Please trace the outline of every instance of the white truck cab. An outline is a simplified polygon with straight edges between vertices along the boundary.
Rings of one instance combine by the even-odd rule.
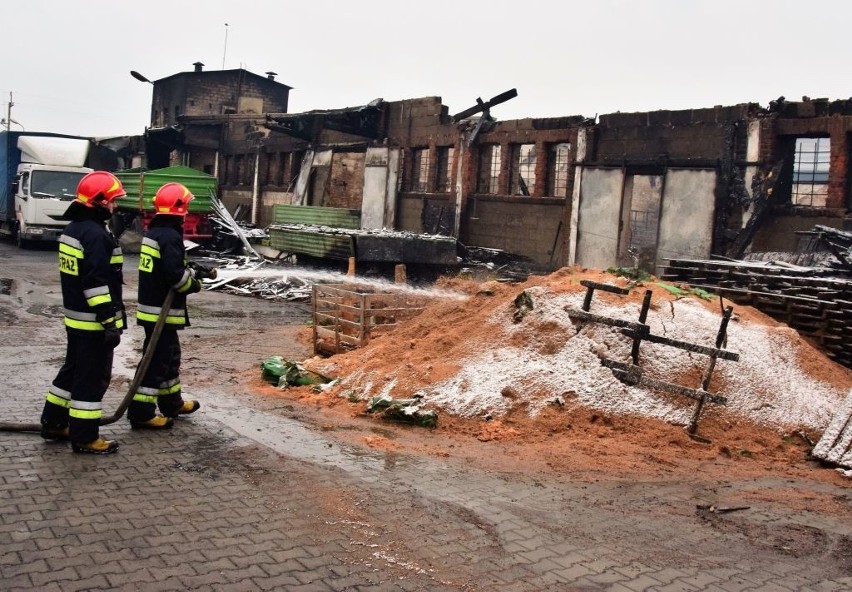
[[[15,238],[21,247],[28,241],[54,241],[58,238],[68,221],[62,217],[69,204],[75,199],[77,184],[83,176],[93,170],[83,166],[87,158],[90,142],[85,138],[19,135],[16,143],[19,159],[11,189],[14,194]]]

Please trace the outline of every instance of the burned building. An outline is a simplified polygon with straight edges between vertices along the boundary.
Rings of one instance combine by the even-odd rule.
[[[274,223],[274,205],[296,205],[357,211],[361,228],[403,230],[455,237],[461,245],[484,247],[526,258],[531,268],[549,270],[573,263],[590,267],[635,266],[657,273],[671,258],[741,257],[751,250],[794,251],[800,232],[817,224],[840,229],[849,224],[848,137],[852,111],[848,101],[806,100],[791,103],[779,98],[765,107],[755,103],[688,110],[605,114],[594,120],[582,116],[496,121],[485,108],[453,115],[437,96],[386,102],[381,98],[364,105],[331,110],[286,113],[288,86],[244,71],[182,73],[157,82],[163,85],[152,109],[152,122],[175,122],[157,132],[170,148],[170,159],[217,175],[224,203],[233,209],[242,204],[259,226]],[[219,74],[231,80],[230,108],[214,78],[181,91],[197,75]],[[164,110],[171,103],[181,107],[179,116],[172,106],[167,120]],[[263,95],[264,84],[276,86]]]
[[[204,71],[202,62],[194,62],[194,71],[177,73],[151,82],[153,86],[150,126],[146,133],[149,168],[158,168],[176,164],[191,166],[210,174],[217,174],[218,157],[217,150],[221,141],[219,124],[212,126],[183,126],[179,124],[183,117],[213,117],[244,114],[260,115],[269,112],[287,112],[291,86],[275,81],[276,73],[271,71],[262,76],[243,69]],[[132,73],[142,80],[148,80],[137,73]],[[171,153],[178,148],[178,154]]]

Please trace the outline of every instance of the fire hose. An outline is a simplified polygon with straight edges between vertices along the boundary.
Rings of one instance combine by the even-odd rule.
[[[175,295],[175,289],[170,289],[165,298],[153,330],[147,347],[137,367],[127,392],[116,410],[111,416],[101,417],[99,425],[106,425],[114,423],[122,417],[131,403],[138,388],[150,365],[157,344],[161,335]],[[42,427],[40,423],[24,423],[0,422],[0,431],[27,432],[41,432]],[[215,279],[217,274],[216,270],[200,266],[192,266],[198,279],[206,278]]]

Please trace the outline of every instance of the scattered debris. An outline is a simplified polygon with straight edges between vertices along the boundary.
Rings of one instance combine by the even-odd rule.
[[[211,191],[210,198],[216,215],[210,219],[217,225],[217,229],[220,234],[230,235],[237,238],[242,245],[243,249],[248,256],[261,262],[263,259],[255,250],[249,242],[246,235],[246,231],[236,222],[222,202]],[[266,233],[264,231],[260,231],[264,237]]]
[[[811,453],[814,458],[852,470],[852,388],[846,398],[839,408]]]
[[[261,363],[262,373],[262,378],[271,384],[283,389],[292,386],[317,385],[329,382],[328,379],[315,372],[307,370],[299,363],[286,360],[279,356],[275,355],[268,358]]]
[[[821,225],[816,225],[812,231],[805,233],[800,231],[796,234],[809,234],[815,236],[819,244],[825,245],[830,253],[834,256],[835,260],[830,260],[826,262],[828,266],[847,276],[852,276],[852,232],[845,231]]]
[[[746,510],[750,509],[750,506],[719,507],[714,505],[700,504],[695,507],[701,512],[712,513],[727,513]]]
[[[416,424],[425,427],[435,427],[437,423],[437,412],[433,410],[423,410],[421,398],[417,396],[409,399],[394,399],[387,394],[371,398],[366,409],[370,413],[382,410],[382,418]]]
[[[515,297],[514,301],[514,305],[516,309],[513,314],[513,319],[516,323],[520,322],[527,313],[531,311],[534,307],[532,299],[528,292],[524,290]]]
[[[462,267],[459,272],[462,277],[469,277],[477,275],[477,271],[483,272],[489,277],[500,283],[519,283],[527,280],[529,276],[529,270],[533,265],[531,260],[525,257],[511,254],[501,250],[482,247],[469,246],[458,244]]]

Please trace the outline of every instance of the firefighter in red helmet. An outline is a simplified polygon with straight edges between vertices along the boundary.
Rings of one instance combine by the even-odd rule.
[[[142,241],[139,264],[137,321],[145,330],[144,351],[149,347],[153,331],[169,291],[174,290],[175,294],[162,331],[156,344],[150,365],[128,409],[128,419],[133,429],[167,429],[172,427],[174,418],[180,415],[193,413],[201,407],[197,400],[183,400],[180,376],[181,350],[178,332],[190,324],[186,304],[186,295],[200,291],[202,284],[188,264],[183,239],[183,221],[194,195],[181,183],[167,183],[158,189],[153,199],[155,214]]]
[[[126,321],[122,297],[122,253],[117,241],[106,226],[114,207],[114,199],[125,195],[121,182],[109,172],[95,171],[85,175],[78,184],[76,198],[66,210],[65,217],[71,220],[58,240],[58,256],[67,340],[66,359],[48,390],[41,418],[42,437],[49,440],[71,440],[73,452],[109,455],[117,450],[119,443],[99,437],[99,429],[102,412],[101,402],[111,379],[113,350],[119,343]]]

